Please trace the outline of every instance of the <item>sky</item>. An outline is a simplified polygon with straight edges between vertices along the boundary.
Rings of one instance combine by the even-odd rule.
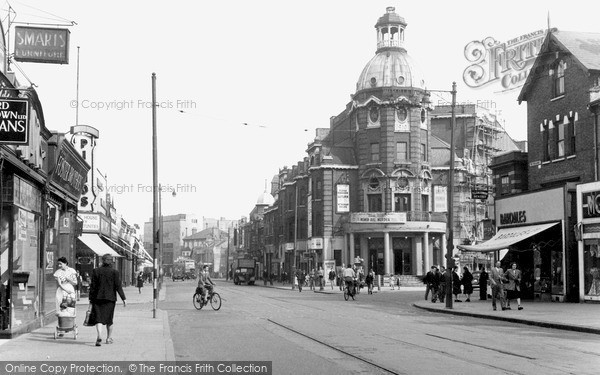
[[[464,57],[467,44],[490,37],[502,43],[548,27],[548,22],[558,30],[600,32],[597,19],[600,3],[579,0],[563,1],[430,1],[425,3],[402,1],[309,0],[299,1],[256,0],[204,1],[103,1],[98,3],[38,0],[4,2],[0,14],[11,50],[14,43],[14,27],[24,23],[68,26],[70,33],[70,59],[67,65],[15,62],[22,85],[35,84],[42,104],[47,128],[65,133],[76,123],[93,126],[101,132],[96,151],[96,165],[106,176],[117,210],[129,224],[142,224],[152,216],[152,149],[151,76],[156,73],[159,182],[177,194],[163,193],[162,206],[163,215],[186,213],[200,217],[238,219],[249,214],[263,190],[282,167],[295,165],[306,156],[306,147],[314,138],[316,128],[329,128],[329,119],[343,111],[355,90],[360,73],[376,52],[376,23],[390,5],[406,20],[405,47],[425,78],[428,90],[449,90],[456,81],[458,103],[482,103],[498,113],[509,135],[516,140],[526,140],[526,103],[517,104],[518,88],[507,91],[497,82],[478,88],[469,87],[463,80],[463,73],[472,63]],[[448,94],[432,94],[433,105],[449,101]],[[7,17],[9,6],[13,11],[10,30]],[[79,90],[77,94],[77,67],[79,50]]]

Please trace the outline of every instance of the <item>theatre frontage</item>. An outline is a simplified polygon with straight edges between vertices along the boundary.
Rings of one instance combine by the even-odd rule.
[[[474,245],[458,245],[459,250],[464,251],[488,253],[493,254],[494,261],[501,260],[503,270],[509,269],[511,262],[516,262],[523,275],[521,284],[522,296],[526,299],[560,302],[579,302],[583,299],[579,272],[580,268],[577,243],[573,229],[576,223],[576,185],[569,185],[497,199],[495,203],[495,220],[497,232],[490,240]]]

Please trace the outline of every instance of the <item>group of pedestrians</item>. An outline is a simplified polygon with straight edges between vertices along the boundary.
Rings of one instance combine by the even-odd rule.
[[[518,310],[523,310],[521,303],[521,285],[522,274],[515,262],[511,263],[511,267],[505,272],[503,271],[500,261],[497,261],[495,267],[492,268],[489,279],[492,291],[492,307],[494,311],[497,310],[497,300],[500,300],[501,310],[511,310],[510,303],[511,300],[516,300],[518,305]]]
[[[433,265],[430,270],[426,275],[423,280],[426,285],[425,299],[427,300],[431,292],[431,302],[435,303],[439,298],[440,302],[445,302],[446,290],[446,280],[448,277],[452,277],[452,293],[455,297],[455,302],[463,302],[458,296],[461,294],[467,295],[466,302],[471,302],[470,298],[473,291],[473,276],[467,266],[463,267],[463,272],[462,276],[458,274],[458,267],[454,266],[450,275],[447,274],[447,269],[443,266],[438,267]]]

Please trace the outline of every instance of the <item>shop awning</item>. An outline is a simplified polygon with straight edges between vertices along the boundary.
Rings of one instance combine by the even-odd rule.
[[[103,255],[108,253],[114,257],[122,257],[105,243],[97,234],[84,233],[77,239],[82,242],[88,247],[95,253],[99,256],[103,256]]]
[[[505,249],[509,246],[535,235],[555,225],[559,224],[559,222],[554,223],[540,224],[500,229],[490,240],[476,245],[457,245],[458,249],[467,251],[488,252]]]
[[[132,250],[125,247],[108,237],[107,236],[103,236],[104,238],[114,245],[119,249],[132,255],[135,255],[133,251]]]

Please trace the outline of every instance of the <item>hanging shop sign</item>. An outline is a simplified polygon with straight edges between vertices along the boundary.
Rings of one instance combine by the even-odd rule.
[[[16,61],[29,62],[63,64],[68,64],[69,60],[69,38],[70,32],[68,29],[50,28],[44,28],[24,26],[17,26],[15,29],[15,44],[14,57]]]
[[[28,119],[29,115],[29,104],[27,100],[9,99],[2,99],[0,102],[0,144],[21,145],[28,145],[29,139],[29,123]]]
[[[471,198],[474,199],[479,199],[486,200],[488,197],[488,191],[486,190],[476,189],[472,189],[471,192]]]

